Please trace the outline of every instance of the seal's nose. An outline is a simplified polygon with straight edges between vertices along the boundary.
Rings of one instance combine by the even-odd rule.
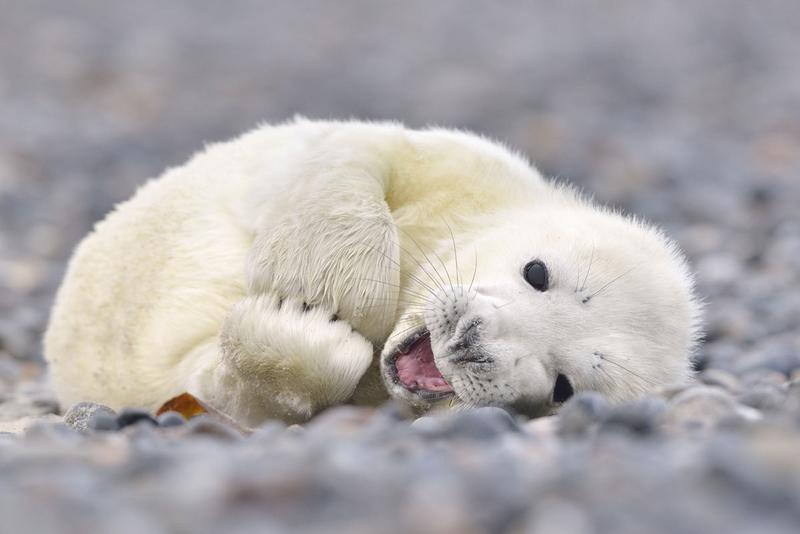
[[[472,318],[461,321],[454,336],[454,340],[447,350],[452,356],[449,361],[453,364],[474,363],[488,363],[493,361],[493,358],[486,353],[480,346],[480,327],[482,320],[478,317],[472,317]]]
[[[553,403],[558,404],[565,402],[574,395],[574,391],[573,386],[566,375],[558,373],[554,386],[552,397]]]

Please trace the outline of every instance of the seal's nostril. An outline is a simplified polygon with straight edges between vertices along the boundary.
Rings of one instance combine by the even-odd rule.
[[[553,391],[553,403],[562,403],[569,399],[574,394],[574,390],[568,378],[563,374],[558,374]]]

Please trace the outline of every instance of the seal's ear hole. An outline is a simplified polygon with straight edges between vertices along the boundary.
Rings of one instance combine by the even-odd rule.
[[[545,264],[540,260],[534,260],[525,265],[523,272],[525,280],[535,289],[539,291],[547,291],[549,284],[549,273]]]
[[[563,374],[558,374],[553,391],[553,403],[563,403],[573,396],[574,390],[568,378]]]

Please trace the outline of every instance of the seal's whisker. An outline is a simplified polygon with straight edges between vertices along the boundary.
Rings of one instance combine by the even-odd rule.
[[[453,296],[455,299],[455,291],[449,271],[446,265],[440,257],[439,256],[439,260],[446,273],[450,289]],[[437,256],[438,258],[438,253]]]
[[[443,285],[440,289],[445,289],[444,285],[449,285],[452,291],[453,296],[455,297],[452,280],[448,269],[445,263],[439,255],[435,250],[436,249],[431,249],[431,251],[438,260],[444,270],[447,279],[446,281],[442,278]],[[433,264],[424,251],[413,237],[408,234],[408,233],[401,229],[405,233],[409,236],[415,244],[420,250],[433,267]],[[438,275],[438,269],[437,272]]]
[[[400,303],[404,309],[403,311],[409,313],[417,313],[421,314],[425,312],[426,308],[424,304],[414,303]],[[378,309],[385,308],[388,302],[376,301],[375,302],[364,306],[360,307],[361,310],[373,310]]]
[[[444,286],[447,282],[430,259],[423,248],[421,247],[419,243],[414,237],[404,230],[402,228],[398,227],[415,245],[423,255],[441,281]],[[433,249],[432,251],[432,252],[438,257]],[[439,259],[441,263],[441,259],[439,258]]]
[[[658,384],[643,376],[633,371],[627,367],[615,361],[604,354],[598,354],[599,358],[604,361],[607,361],[620,368],[643,381],[653,386],[658,386]]]
[[[390,297],[372,296],[370,299],[371,302],[379,302],[390,303],[395,302],[399,304],[414,304],[422,306],[426,305],[429,301],[426,299],[413,299],[408,298],[404,295],[396,298]]]
[[[431,281],[436,288],[440,288],[440,282],[426,269],[421,261],[408,250],[401,246],[398,242],[398,247],[405,253],[409,255],[425,274]],[[427,261],[430,266],[433,267],[432,263],[426,258]]]
[[[398,267],[399,272],[402,268],[401,263],[390,257],[382,251],[365,243],[360,244],[377,252],[393,263]],[[435,296],[435,290],[429,286],[423,281],[411,273],[408,273],[408,276],[417,282],[430,292],[431,294]]]
[[[590,299],[606,289],[624,276],[628,274],[640,265],[638,264],[633,266],[604,285],[586,298]]]
[[[368,281],[383,284],[388,286],[397,288],[407,293],[420,298],[425,299],[429,298],[426,295],[416,292],[400,285],[389,282],[382,280],[373,279],[365,278],[359,278],[358,281]],[[431,294],[444,305],[444,302],[434,293]]]
[[[582,290],[586,288],[586,284],[592,267],[595,250],[597,242],[593,241],[592,250],[590,256],[589,266],[588,267],[580,289]],[[576,290],[577,292],[577,287]]]
[[[461,287],[457,254],[457,249],[453,231],[451,227],[447,221],[444,217],[440,215],[440,217],[447,227],[450,234],[454,255],[455,271],[456,285],[458,285],[463,297],[463,287]],[[455,298],[455,289],[453,289],[454,293]]]
[[[496,309],[500,309],[507,306],[511,304],[515,301],[515,299],[511,299],[511,300],[503,304],[498,306],[494,306],[495,308]]]
[[[430,279],[434,286],[438,288],[440,285],[439,281],[426,269],[424,265],[412,252],[405,248],[401,245],[398,238],[398,240],[393,242],[393,244],[397,245],[399,249],[410,257],[419,267],[426,276]],[[402,267],[398,263],[398,272],[400,272]],[[432,268],[433,266],[430,261],[426,259]],[[400,227],[397,228],[405,233]],[[424,256],[424,250],[423,253]]]
[[[475,256],[474,267],[472,277],[467,291],[467,295],[469,295],[472,289],[475,279],[477,271],[477,262],[478,258],[477,249],[475,249],[475,251],[474,258]],[[476,287],[476,291],[477,293],[477,289]],[[473,298],[475,297],[471,297],[469,298]]]
[[[424,312],[427,308],[428,304],[424,301],[416,300],[395,299],[389,298],[378,297],[371,299],[370,304],[360,307],[363,309],[372,309],[380,307],[385,307],[388,305],[395,304],[399,307],[403,307],[405,311],[417,311]]]

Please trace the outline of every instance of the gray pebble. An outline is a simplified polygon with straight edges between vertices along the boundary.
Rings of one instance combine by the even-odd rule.
[[[330,408],[313,418],[307,425],[306,430],[314,436],[343,437],[357,433],[367,425],[374,414],[376,410],[369,408],[344,405]]]
[[[558,434],[565,436],[578,436],[584,434],[590,427],[604,418],[608,415],[610,408],[608,403],[603,396],[595,392],[579,392],[566,402],[560,409],[558,413]]]
[[[286,431],[286,426],[283,422],[276,420],[271,420],[254,429],[254,431],[247,437],[248,441],[269,443],[276,439]]]
[[[186,420],[183,415],[177,412],[173,411],[167,411],[157,417],[157,421],[160,427],[171,427],[180,426],[186,423]]]
[[[207,436],[228,441],[234,441],[242,438],[240,433],[210,416],[205,414],[202,414],[189,419],[184,427],[186,434],[200,435]]]
[[[724,370],[716,368],[712,368],[704,371],[698,377],[699,381],[706,385],[720,387],[730,392],[735,393],[740,390],[740,382],[734,374]]]
[[[409,426],[421,435],[431,436],[436,435],[442,432],[444,426],[442,417],[425,416],[415,419]]]
[[[783,406],[786,400],[787,393],[786,388],[770,383],[760,383],[753,386],[745,392],[738,396],[737,399],[740,403],[765,412],[772,412],[780,410]]]
[[[420,418],[413,422],[411,428],[419,434],[431,438],[461,438],[479,440],[491,440],[506,432],[520,432],[520,427],[508,411],[495,407],[482,407],[456,413],[444,413]]]
[[[142,409],[130,408],[125,408],[117,415],[117,422],[120,428],[125,428],[125,427],[137,424],[148,424],[156,426],[158,424],[155,418],[148,412]]]
[[[93,419],[97,416],[101,415],[113,419],[116,417],[116,412],[107,406],[90,402],[80,402],[70,408],[64,416],[64,420],[65,424],[81,432],[86,432],[95,429],[91,424]]]
[[[46,443],[56,444],[60,442],[74,442],[79,439],[80,433],[76,430],[62,422],[37,421],[25,430],[25,438]]]
[[[667,404],[663,399],[655,397],[647,397],[630,403],[612,407],[608,414],[604,417],[599,427],[601,431],[622,431],[638,436],[648,436],[654,433],[658,427],[661,415],[666,411]]]
[[[800,379],[794,379],[787,385],[786,394],[786,398],[783,409],[790,413],[800,416]]]
[[[709,431],[718,426],[722,422],[728,419],[739,419],[743,413],[737,407],[737,402],[730,394],[721,388],[708,386],[698,386],[689,389],[670,400],[663,418],[663,425],[666,430],[679,433],[686,431]]]
[[[313,115],[390,115],[414,123],[458,123],[509,141],[549,173],[573,178],[601,200],[662,224],[698,268],[698,293],[707,304],[702,384],[721,388],[722,398],[690,388],[671,396],[657,439],[634,439],[630,429],[651,420],[638,408],[615,409],[603,433],[596,432],[608,412],[565,404],[560,415],[531,421],[526,432],[501,431],[496,439],[463,439],[452,414],[429,415],[410,425],[377,414],[364,421],[329,420],[317,433],[276,423],[249,440],[209,439],[182,426],[163,431],[150,423],[134,424],[122,432],[80,433],[63,425],[38,427],[27,434],[0,434],[0,517],[7,532],[192,532],[485,532],[581,534],[797,533],[800,478],[800,385],[787,385],[783,407],[772,412],[774,387],[800,378],[800,179],[800,133],[796,111],[800,96],[798,2],[697,2],[616,2],[611,9],[598,3],[538,2],[531,8],[500,1],[466,10],[461,2],[445,0],[419,18],[417,2],[396,3],[390,12],[352,2],[277,3],[268,15],[257,2],[237,3],[237,9],[205,0],[155,10],[158,2],[120,3],[110,7],[47,0],[3,3],[0,37],[3,106],[0,134],[0,382],[0,430],[11,429],[18,418],[53,411],[52,396],[20,386],[32,379],[47,311],[72,248],[99,218],[165,165],[200,147],[198,139],[220,140],[265,115],[277,120],[303,108]],[[611,279],[585,259],[575,265],[596,287]],[[117,427],[115,420],[98,412],[88,425]],[[624,278],[597,297],[623,296]],[[310,36],[293,48],[298,27]],[[708,436],[687,436],[690,428],[708,429]],[[580,281],[570,277],[561,284],[567,292]],[[569,440],[552,435],[558,419],[561,430]],[[459,51],[469,61],[445,61]],[[442,55],[443,27],[449,49]]]
[[[297,424],[293,424],[286,427],[283,434],[290,436],[294,436],[299,437],[305,435],[306,429],[301,425]]]
[[[120,429],[120,427],[115,416],[102,412],[98,412],[92,416],[88,424],[89,430],[100,431],[116,431]]]

